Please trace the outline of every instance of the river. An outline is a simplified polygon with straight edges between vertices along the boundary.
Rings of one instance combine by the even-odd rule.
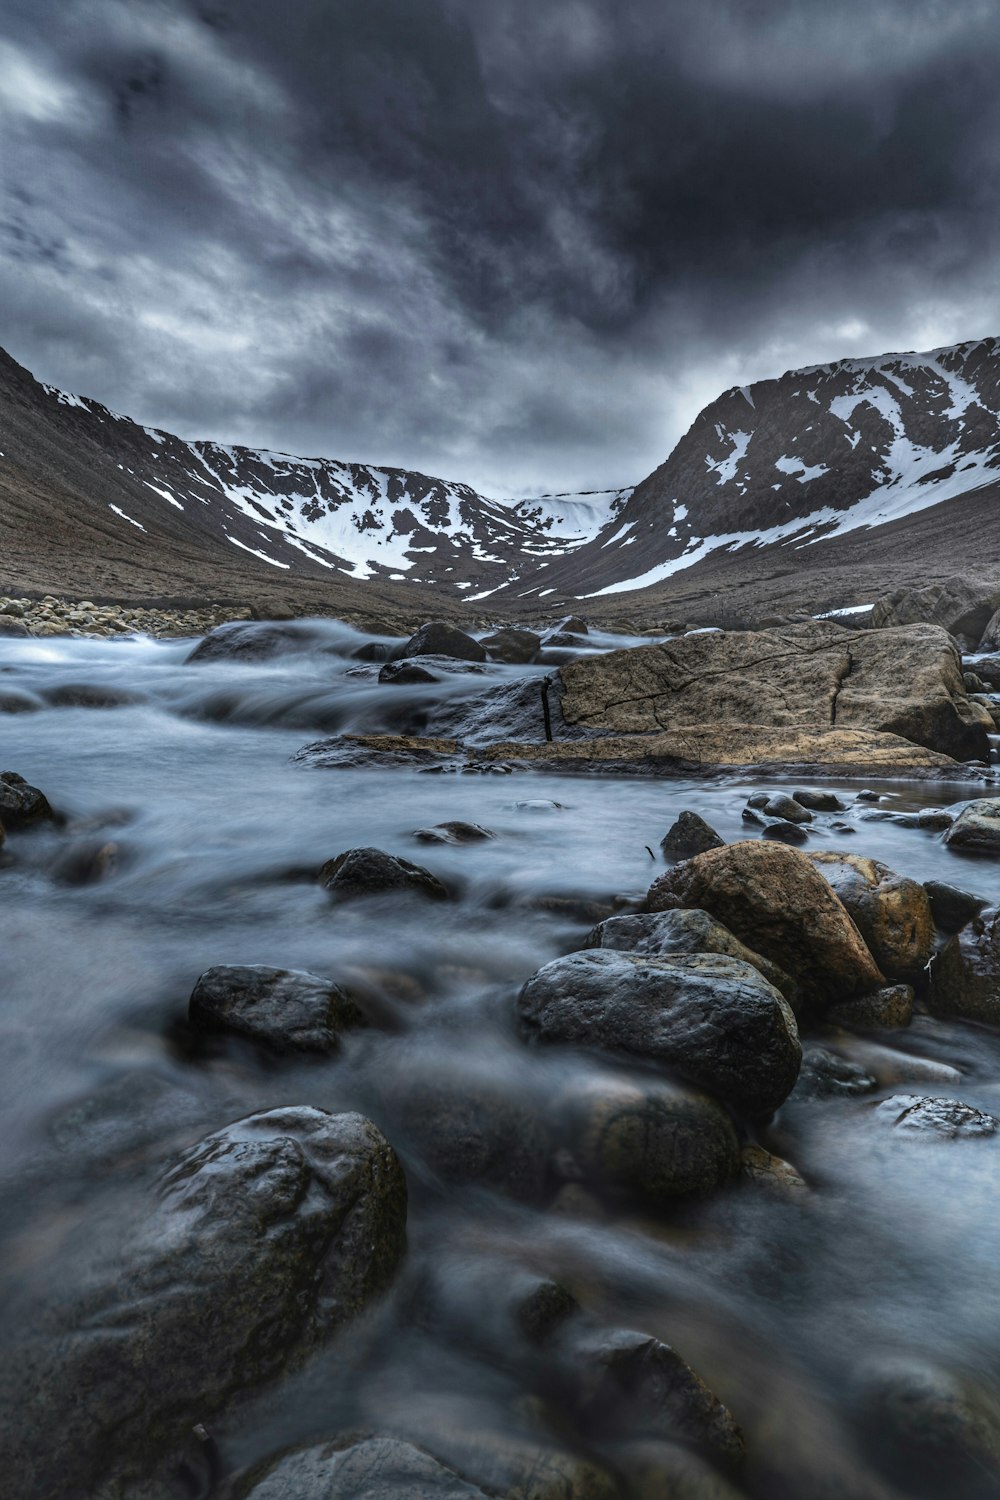
[[[866,1403],[872,1369],[892,1360],[929,1360],[993,1391],[1000,1376],[1000,1217],[995,1206],[999,1143],[916,1142],[892,1136],[871,1105],[893,1091],[944,1094],[1000,1114],[1000,1038],[991,1030],[918,1016],[908,1030],[879,1039],[880,1089],[864,1096],[792,1097],[767,1142],[795,1165],[811,1189],[799,1202],[736,1189],[664,1223],[531,1201],[487,1187],[444,1181],[393,1105],[394,1079],[508,1097],[530,1113],[557,1092],[568,1070],[593,1066],[570,1053],[526,1050],[515,1033],[512,996],[535,968],[578,945],[591,923],[584,903],[639,897],[662,866],[658,841],[683,807],[700,812],[727,841],[749,835],[741,815],[754,780],[576,778],[552,775],[430,776],[414,770],[322,770],[291,762],[303,743],[341,729],[391,729],[430,689],[381,686],[351,655],[365,637],[330,622],[314,626],[306,650],[273,662],[187,661],[190,640],[0,639],[0,692],[23,696],[35,711],[0,715],[0,763],[42,789],[68,824],[11,837],[0,880],[3,1045],[0,1049],[0,1161],[8,1291],[72,1282],[76,1237],[96,1215],[106,1223],[140,1214],[147,1185],[181,1146],[251,1111],[289,1104],[361,1109],[383,1126],[406,1165],[411,1195],[408,1271],[375,1318],[215,1432],[223,1475],[287,1445],[354,1428],[392,1426],[435,1449],[435,1434],[516,1425],[521,1381],[497,1352],[489,1305],[459,1289],[506,1257],[562,1280],[606,1319],[655,1334],[676,1345],[736,1415],[748,1438],[750,1461],[736,1491],[759,1500],[942,1495],[941,1481],[888,1449]],[[203,969],[243,962],[309,970],[366,986],[377,1025],[353,1034],[335,1060],[276,1063],[240,1043],[196,1045],[184,1025],[187,997]],[[848,846],[918,879],[948,880],[1000,903],[1000,863],[959,859],[931,831],[869,819],[857,784],[839,783],[854,831]],[[355,846],[377,846],[419,861],[461,887],[461,900],[433,907],[386,899],[334,907],[313,876],[324,860]],[[878,811],[947,805],[970,797],[967,784],[883,786]],[[417,843],[412,832],[448,818],[485,824],[497,837],[458,847]],[[432,689],[460,695],[534,669],[493,667]],[[957,1476],[948,1493],[977,1499],[998,1493],[988,1473]],[[442,1287],[434,1317],[413,1310],[420,1277]],[[872,1066],[872,1044],[840,1032],[831,1043]],[[812,847],[837,847],[840,836],[818,827]],[[599,647],[636,643],[600,636]]]

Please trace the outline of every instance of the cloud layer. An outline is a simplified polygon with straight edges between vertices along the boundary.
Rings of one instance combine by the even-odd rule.
[[[703,404],[724,388],[808,362],[1000,333],[998,170],[1000,166],[1000,11],[984,0],[490,0],[81,0],[8,0],[0,32],[0,124],[6,141],[0,207],[0,343],[42,378],[97,397],[145,422],[193,435],[419,468],[502,494],[635,482],[660,462]]]

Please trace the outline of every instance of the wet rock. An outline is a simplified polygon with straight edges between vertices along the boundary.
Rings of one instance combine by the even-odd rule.
[[[65,708],[111,709],[144,703],[148,700],[142,694],[97,683],[63,683],[45,692],[44,697],[50,706]]]
[[[216,660],[263,661],[307,649],[311,643],[311,636],[306,627],[295,622],[285,624],[273,622],[263,623],[240,621],[219,625],[205,636],[186,658],[186,663],[197,663]]]
[[[804,1049],[801,1072],[795,1092],[795,1098],[821,1098],[858,1095],[871,1092],[878,1086],[876,1078],[859,1065],[819,1046],[809,1046]]]
[[[980,1138],[993,1136],[1000,1127],[1000,1120],[960,1101],[948,1098],[923,1097],[914,1095],[896,1095],[877,1106],[877,1115],[895,1130],[907,1133],[944,1137],[948,1139]]]
[[[793,824],[807,824],[813,821],[812,815],[807,807],[794,798],[783,794],[779,794],[769,797],[761,809],[769,817],[780,819]]]
[[[855,798],[855,802],[876,803],[881,800],[881,794],[875,792],[871,790],[863,790],[858,792]]]
[[[475,1421],[480,1412],[457,1410],[451,1424],[442,1423],[439,1406],[424,1414],[416,1402],[412,1420],[421,1440],[431,1445],[442,1462],[480,1486],[491,1496],[503,1496],[507,1500],[620,1500],[620,1487],[610,1474],[594,1460],[560,1446],[550,1438],[511,1431],[509,1425],[499,1426]]]
[[[287,1051],[330,1052],[337,1050],[342,1031],[363,1021],[362,1014],[353,1000],[337,984],[310,973],[257,965],[247,966],[228,965],[210,968],[200,976],[189,999],[188,1023],[197,1033],[238,1035],[278,1053]]]
[[[808,1194],[809,1189],[804,1179],[790,1163],[755,1144],[745,1145],[740,1154],[740,1174],[745,1181],[779,1199],[791,1201],[798,1201]]]
[[[821,851],[808,856],[831,886],[853,920],[880,969],[888,978],[914,982],[922,978],[931,954],[934,938],[934,927],[928,894],[919,882],[896,874],[881,862],[855,854]]]
[[[734,1175],[738,1161],[737,1137],[728,1115],[713,1098],[679,1085],[606,1073],[577,1080],[561,1097],[557,1111],[565,1157],[586,1185],[608,1197],[658,1211],[681,1197],[706,1194]]]
[[[550,653],[556,650],[575,651],[586,648],[587,642],[580,634],[563,630],[548,632],[541,640],[542,652],[539,659],[547,662],[555,659]]]
[[[421,842],[450,844],[464,844],[494,839],[497,835],[483,826],[459,820],[451,820],[440,824],[414,830],[412,837]]]
[[[603,1449],[616,1472],[622,1475],[628,1487],[627,1493],[639,1500],[744,1500],[744,1496],[711,1465],[685,1445],[652,1438],[639,1438],[609,1444]]]
[[[934,1014],[1000,1026],[1000,908],[987,908],[954,934],[936,956],[931,969],[931,984],[928,1004]]]
[[[643,1333],[623,1329],[584,1334],[573,1348],[573,1374],[576,1380],[575,1405],[581,1428],[590,1434],[659,1436],[687,1441],[729,1464],[739,1463],[744,1453],[743,1437],[731,1413],[673,1348]]]
[[[757,810],[762,809],[770,799],[770,793],[762,791],[753,793],[747,798],[747,807]]]
[[[507,1081],[471,1068],[465,1072],[450,1068],[440,1060],[411,1056],[404,1066],[387,1064],[379,1079],[379,1109],[398,1148],[417,1157],[426,1174],[444,1184],[487,1187],[520,1200],[534,1202],[543,1198],[552,1143],[546,1126],[535,1109]]]
[[[32,694],[5,688],[0,690],[0,714],[6,713],[13,714],[36,712],[43,707],[42,701]]]
[[[919,1353],[885,1358],[863,1371],[860,1395],[863,1419],[882,1453],[888,1444],[893,1451],[898,1470],[923,1494],[983,1500],[1000,1491],[1000,1393],[979,1373],[972,1377],[940,1367]]]
[[[767,827],[767,820],[757,808],[748,805],[741,811],[741,818],[743,822],[756,826],[763,827]]]
[[[589,636],[589,626],[582,617],[572,615],[562,619],[552,629],[556,632],[564,632],[579,636]]]
[[[973,854],[1000,855],[1000,798],[982,798],[969,803],[961,812],[944,835],[944,843],[950,848]]]
[[[746,944],[780,966],[799,983],[803,1004],[818,1009],[882,986],[885,980],[842,903],[807,855],[780,844],[744,840],[693,858],[659,877],[648,890],[646,909],[655,912],[682,907],[706,910]]]
[[[740,960],[758,970],[768,982],[781,992],[794,1008],[797,992],[796,982],[777,965],[749,948],[706,912],[695,909],[677,909],[658,913],[637,913],[609,918],[596,926],[583,942],[583,948],[605,948],[649,956],[675,954],[718,953]]]
[[[391,892],[407,892],[438,900],[448,899],[449,893],[443,883],[428,870],[406,859],[375,848],[360,848],[347,851],[322,865],[318,875],[319,883],[339,900],[349,899]]]
[[[466,633],[443,621],[434,621],[423,624],[403,647],[400,654],[402,658],[436,655],[474,662],[486,662],[487,652],[480,643]]]
[[[49,870],[52,879],[61,884],[72,886],[83,886],[97,884],[116,875],[123,861],[124,851],[117,841],[94,838],[75,841],[57,855]]]
[[[392,652],[397,648],[387,642],[369,641],[355,649],[351,654],[353,660],[365,663],[384,663],[390,660]]]
[[[533,661],[541,645],[541,638],[534,632],[523,628],[508,627],[499,630],[483,638],[481,642],[491,660],[512,665],[527,664]]]
[[[724,842],[710,825],[698,814],[684,809],[661,841],[660,847],[665,859],[669,861],[681,860],[714,848],[724,847]]]
[[[914,1004],[914,991],[908,983],[889,986],[830,1008],[826,1013],[827,1019],[838,1024],[865,1029],[882,1029],[905,1028],[911,1024]]]
[[[547,814],[566,810],[565,805],[553,800],[536,798],[516,801],[513,805],[514,810],[536,814]]]
[[[749,965],[720,955],[646,957],[599,948],[575,953],[545,965],[522,987],[517,1009],[527,1032],[541,1041],[568,1043],[634,1055],[667,1066],[752,1118],[774,1111],[793,1087],[802,1055],[794,1017],[784,998]]]
[[[0,637],[11,638],[30,638],[32,633],[24,621],[0,615]]]
[[[184,1445],[192,1428],[269,1381],[363,1307],[389,1281],[403,1251],[407,1197],[402,1172],[383,1136],[366,1119],[301,1107],[275,1110],[236,1122],[192,1147],[162,1181],[158,1200],[126,1240],[95,1225],[99,1248],[91,1255],[76,1230],[77,1265],[85,1279],[80,1292],[46,1286],[44,1316],[27,1305],[18,1308],[18,1328],[8,1330],[0,1384],[9,1418],[0,1436],[3,1470],[10,1492],[39,1498],[94,1493],[111,1469],[137,1476],[163,1464],[165,1454]]]
[[[379,683],[404,685],[419,683],[435,683],[441,681],[440,676],[417,660],[397,660],[386,662],[379,671],[378,678]]]
[[[800,845],[808,842],[808,831],[800,825],[785,821],[777,820],[766,824],[762,833],[762,838],[790,845]]]
[[[936,881],[926,881],[924,887],[928,896],[935,925],[944,933],[956,933],[989,904],[987,900],[944,882]]]
[[[845,810],[846,805],[835,793],[826,790],[810,789],[797,789],[792,794],[793,799],[803,807],[811,811],[831,812]]]
[[[249,1478],[236,1489],[233,1500],[412,1500],[475,1500],[485,1494],[413,1444],[392,1438],[374,1437],[342,1448],[333,1443],[319,1445],[286,1455]]]
[[[0,773],[0,824],[9,831],[45,821],[53,821],[55,815],[44,794],[15,772],[8,771]]]

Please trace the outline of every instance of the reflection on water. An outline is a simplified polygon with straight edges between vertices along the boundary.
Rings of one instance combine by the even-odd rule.
[[[0,1095],[4,1243],[16,1298],[71,1280],[81,1234],[99,1218],[107,1234],[137,1212],[152,1173],[181,1146],[249,1111],[293,1103],[364,1110],[382,1125],[403,1157],[411,1184],[410,1253],[404,1275],[380,1312],[219,1434],[227,1466],[350,1427],[393,1427],[457,1462],[476,1433],[533,1426],[523,1398],[544,1396],[551,1374],[532,1364],[506,1330],[500,1293],[514,1264],[564,1283],[595,1318],[655,1334],[679,1348],[736,1415],[749,1440],[744,1492],[760,1499],[943,1494],[940,1480],[890,1453],[877,1416],[880,1373],[893,1362],[931,1361],[987,1390],[1000,1378],[1000,1219],[994,1207],[1000,1144],[901,1140],[875,1118],[870,1097],[791,1101],[773,1125],[766,1144],[796,1164],[812,1190],[797,1201],[733,1191],[662,1224],[572,1198],[528,1148],[569,1079],[597,1065],[567,1053],[524,1050],[514,1033],[512,995],[535,967],[577,946],[587,928],[570,905],[546,910],[536,898],[553,893],[605,900],[639,897],[659,867],[649,854],[682,808],[697,810],[728,840],[748,835],[740,816],[753,782],[424,776],[410,770],[314,771],[288,761],[309,736],[342,728],[392,729],[432,695],[462,696],[533,669],[497,667],[418,688],[384,686],[350,655],[364,639],[341,625],[317,624],[303,653],[272,662],[185,662],[190,642],[0,641],[0,686],[34,710],[0,716],[0,768],[19,770],[68,816],[67,828],[18,835],[0,876],[3,1001]],[[198,973],[218,964],[260,963],[332,974],[367,994],[373,1028],[352,1035],[336,1060],[272,1063],[238,1043],[193,1048],[181,1022]],[[909,1086],[1000,1112],[1000,1039],[984,1029],[919,1019],[881,1061],[881,1095],[907,1089],[908,1058],[937,1061],[942,1082]],[[357,845],[374,845],[426,863],[461,894],[435,909],[392,898],[334,908],[312,878],[322,861]],[[932,831],[869,820],[844,783],[854,833],[846,845],[919,879],[946,879],[1000,902],[1000,864],[957,859]],[[458,1182],[439,1134],[425,1127],[460,1099],[496,1116],[502,1142],[486,1185]],[[484,824],[497,838],[464,846],[418,844],[412,831],[449,818]],[[965,800],[969,787],[926,784],[886,788],[882,811]],[[974,1472],[953,1493],[987,1497],[993,1481]],[[111,844],[115,857],[87,882],[88,859]],[[842,836],[816,825],[812,847],[837,847]]]

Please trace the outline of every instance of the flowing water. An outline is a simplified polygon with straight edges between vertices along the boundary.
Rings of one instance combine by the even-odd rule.
[[[675,1345],[731,1408],[748,1436],[750,1459],[737,1491],[761,1500],[947,1493],[889,1446],[866,1404],[872,1371],[891,1361],[929,1361],[991,1392],[1000,1380],[1000,1217],[995,1208],[1000,1142],[909,1141],[889,1133],[872,1100],[897,1091],[945,1094],[1000,1113],[1000,1035],[921,1016],[883,1052],[844,1033],[826,1039],[878,1072],[876,1095],[790,1100],[765,1138],[811,1185],[802,1201],[780,1201],[744,1187],[658,1223],[583,1204],[545,1184],[538,1197],[445,1180],[429,1142],[408,1126],[397,1099],[423,1086],[512,1101],[525,1116],[541,1115],[568,1075],[597,1065],[570,1052],[528,1050],[515,1033],[512,997],[539,965],[577,947],[603,901],[640,896],[663,863],[649,853],[682,808],[696,809],[728,840],[749,835],[740,817],[753,780],[575,778],[535,774],[430,776],[411,769],[320,770],[290,761],[306,741],[344,729],[393,729],[429,694],[467,694],[533,669],[493,667],[428,688],[385,687],[350,655],[364,639],[341,625],[312,626],[298,653],[267,663],[185,662],[191,641],[0,640],[0,693],[34,710],[0,715],[0,764],[40,787],[69,823],[11,837],[0,877],[0,1161],[7,1275],[19,1289],[71,1282],[76,1238],[96,1216],[109,1225],[142,1214],[150,1183],[182,1146],[248,1112],[292,1103],[363,1110],[383,1126],[406,1165],[411,1195],[407,1270],[376,1316],[216,1432],[222,1473],[293,1444],[356,1428],[403,1431],[440,1453],[453,1435],[531,1426],[521,1401],[531,1377],[506,1358],[488,1288],[504,1281],[497,1265],[524,1265],[564,1283],[603,1320],[653,1333]],[[311,970],[362,987],[376,1025],[353,1034],[335,1060],[275,1063],[238,1042],[195,1046],[184,1025],[187,996],[204,968],[243,962]],[[865,818],[872,809],[845,783],[851,847],[919,879],[947,879],[1000,903],[1000,863],[960,860],[930,831]],[[324,859],[363,844],[416,858],[460,888],[460,900],[432,907],[396,898],[334,906],[314,878]],[[969,785],[894,785],[878,810],[944,805],[970,797]],[[485,824],[497,838],[461,848],[417,843],[412,832],[450,818]],[[996,1493],[986,1472],[961,1475],[946,1492],[981,1498]],[[812,847],[846,846],[823,824],[811,836]]]

